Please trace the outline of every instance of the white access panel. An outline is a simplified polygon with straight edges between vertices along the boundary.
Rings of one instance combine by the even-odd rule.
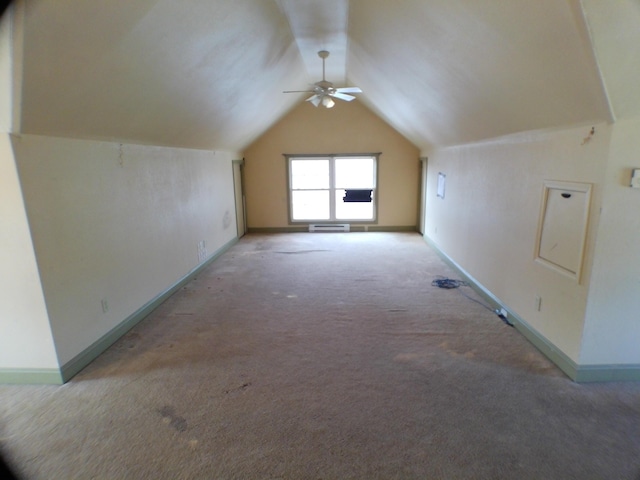
[[[591,188],[590,184],[567,182],[545,181],[544,185],[542,206],[539,224],[536,257],[536,261],[563,274],[571,277],[579,281],[583,261],[588,223]]]

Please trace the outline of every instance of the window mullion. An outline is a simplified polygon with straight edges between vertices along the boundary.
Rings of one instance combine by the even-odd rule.
[[[336,206],[335,183],[335,157],[329,157],[329,176],[330,180],[329,191],[330,213],[330,220],[336,220]]]

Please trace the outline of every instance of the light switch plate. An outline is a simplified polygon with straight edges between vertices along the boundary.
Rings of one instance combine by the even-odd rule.
[[[630,186],[633,188],[640,188],[640,169],[633,169],[632,172],[631,181]]]

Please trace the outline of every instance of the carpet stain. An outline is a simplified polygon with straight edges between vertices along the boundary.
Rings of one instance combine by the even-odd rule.
[[[308,250],[288,251],[277,251],[273,253],[284,254],[304,254],[318,252],[326,252],[331,250],[314,249],[316,250]]]
[[[129,332],[123,337],[120,342],[116,343],[114,348],[119,350],[124,349],[132,349],[136,348],[139,344],[141,340],[140,334],[134,332]]]
[[[433,352],[423,352],[419,353],[405,353],[396,355],[393,359],[394,362],[401,363],[421,363],[426,361],[433,356]]]
[[[244,383],[238,387],[231,389],[225,390],[224,393],[227,394],[244,390],[250,386],[251,386],[251,382],[247,382],[245,383]]]
[[[394,357],[393,361],[403,363],[412,362],[410,361],[416,360],[420,357],[418,354],[412,353],[406,353],[404,354],[399,354]]]
[[[445,341],[441,343],[438,346],[447,353],[453,356],[458,356],[461,354],[449,346],[449,342]]]
[[[162,417],[163,422],[169,425],[176,430],[180,432],[183,432],[187,430],[188,426],[187,420],[183,417],[177,415],[174,406],[164,406],[157,411]]]

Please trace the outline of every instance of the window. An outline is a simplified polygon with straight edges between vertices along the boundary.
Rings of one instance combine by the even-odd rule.
[[[289,177],[289,213],[291,222],[332,221],[358,221],[363,222],[376,220],[377,155],[361,155],[345,156],[287,156]]]

